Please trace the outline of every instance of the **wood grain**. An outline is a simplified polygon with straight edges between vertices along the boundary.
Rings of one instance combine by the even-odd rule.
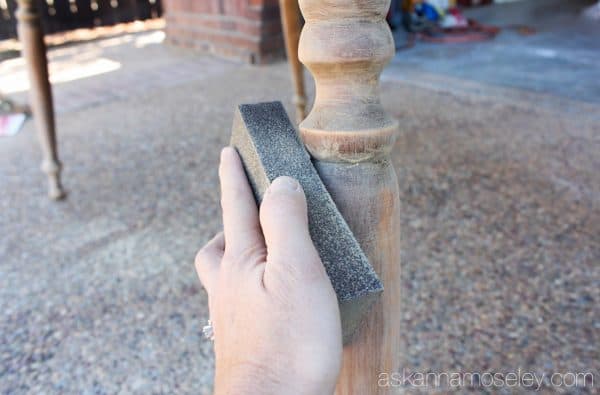
[[[396,175],[389,156],[397,135],[398,123],[386,114],[381,105],[379,93],[379,75],[394,53],[393,38],[384,18],[389,6],[389,0],[300,0],[300,6],[306,22],[300,38],[299,57],[314,76],[316,84],[316,96],[312,111],[300,125],[301,136],[314,161],[319,174],[384,284],[383,296],[368,315],[353,342],[344,349],[342,372],[336,390],[337,395],[391,394],[396,389],[378,386],[379,374],[397,372],[400,367],[400,254],[399,193]]]
[[[43,156],[41,168],[46,173],[48,180],[48,195],[53,199],[62,199],[65,195],[60,180],[61,163],[58,158],[54,114],[52,95],[49,81],[46,51],[46,47],[37,2],[32,0],[19,0],[17,13],[19,38],[21,42],[23,55],[26,65],[30,86],[29,92],[31,109],[34,119]]]
[[[286,52],[294,87],[294,91],[293,102],[296,108],[296,119],[299,124],[306,117],[306,99],[303,70],[303,67],[298,58],[298,45],[301,27],[300,24],[300,12],[297,0],[279,0],[283,31],[286,47]]]

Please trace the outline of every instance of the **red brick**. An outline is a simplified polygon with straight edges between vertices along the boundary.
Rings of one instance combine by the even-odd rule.
[[[164,0],[167,26],[166,30],[168,41],[174,45],[196,48],[229,58],[237,58],[252,63],[263,63],[282,57],[284,49],[279,14],[278,0]]]

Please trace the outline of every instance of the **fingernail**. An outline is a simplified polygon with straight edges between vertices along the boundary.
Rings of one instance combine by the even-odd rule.
[[[227,146],[222,149],[220,157],[222,161],[226,156],[230,156],[233,154],[234,150],[231,146]]]
[[[300,186],[298,182],[293,178],[285,176],[277,178],[272,182],[270,188],[269,186],[270,191],[275,192],[292,192],[299,191]]]

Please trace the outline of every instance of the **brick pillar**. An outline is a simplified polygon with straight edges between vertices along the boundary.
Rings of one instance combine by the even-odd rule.
[[[278,0],[163,0],[165,10],[167,41],[174,45],[198,49],[212,53],[219,56],[236,59],[255,64],[266,63],[276,58],[283,57],[284,47],[279,13]]]

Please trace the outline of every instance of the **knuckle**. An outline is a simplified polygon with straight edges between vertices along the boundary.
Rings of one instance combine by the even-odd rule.
[[[266,255],[265,249],[260,245],[256,244],[240,249],[239,251],[227,252],[225,254],[225,261],[231,266],[254,266],[265,261]]]
[[[195,261],[194,262],[197,269],[200,270],[207,264],[210,258],[210,254],[208,250],[207,246],[203,246],[197,253],[195,257]]]
[[[205,258],[205,254],[204,247],[203,248],[199,250],[196,254],[194,262],[195,262],[196,267],[200,266],[202,262],[203,262]]]
[[[307,250],[306,254],[295,256],[288,256],[276,254],[269,256],[269,260],[272,260],[276,262],[275,267],[281,268],[282,273],[288,280],[296,282],[306,282],[319,281],[327,277],[327,275],[322,262],[315,250],[314,255]]]

